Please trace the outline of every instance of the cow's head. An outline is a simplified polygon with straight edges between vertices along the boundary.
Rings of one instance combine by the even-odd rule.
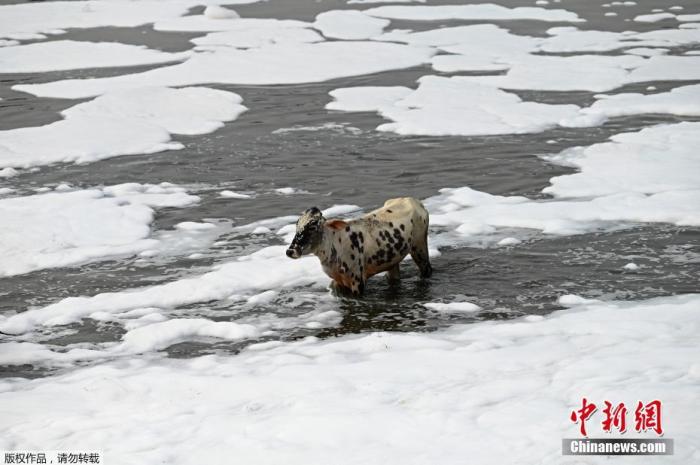
[[[303,212],[302,216],[298,220],[296,224],[296,233],[289,247],[286,252],[287,257],[297,259],[304,255],[311,253],[321,240],[322,232],[322,227],[325,220],[320,210],[316,207],[312,207]]]

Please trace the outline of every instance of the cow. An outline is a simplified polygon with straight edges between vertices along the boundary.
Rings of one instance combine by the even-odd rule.
[[[312,254],[318,257],[325,273],[333,280],[333,286],[342,291],[348,291],[355,295],[362,295],[368,278],[378,273],[387,272],[387,277],[390,282],[399,281],[399,264],[409,252],[423,279],[432,275],[432,268],[429,260],[427,240],[429,216],[427,211],[420,201],[410,197],[388,199],[382,207],[359,218],[349,220],[335,219],[326,219],[317,207],[308,208],[296,222],[296,233],[286,252],[287,257],[297,259],[304,255]]]

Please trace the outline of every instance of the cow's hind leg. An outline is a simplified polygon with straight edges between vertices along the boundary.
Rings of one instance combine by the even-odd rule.
[[[400,281],[400,272],[399,263],[398,263],[388,270],[387,271],[386,276],[389,283],[396,283]]]
[[[427,232],[421,239],[412,245],[410,254],[414,262],[420,270],[420,274],[422,278],[426,278],[432,276],[432,267],[429,260],[427,240]]]

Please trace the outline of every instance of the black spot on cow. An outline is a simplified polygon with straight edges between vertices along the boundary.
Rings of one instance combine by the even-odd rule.
[[[352,245],[353,246],[359,249],[360,247],[358,234],[355,232],[354,232],[350,234],[350,238]]]

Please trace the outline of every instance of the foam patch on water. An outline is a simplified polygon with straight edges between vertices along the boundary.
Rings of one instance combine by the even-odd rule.
[[[523,101],[517,96],[494,87],[480,84],[468,77],[451,77],[426,76],[419,79],[419,87],[414,91],[404,88],[360,87],[334,90],[331,94],[336,100],[326,107],[334,110],[357,111],[375,111],[394,122],[380,125],[377,130],[407,134],[440,136],[449,135],[485,135],[540,132],[558,125],[563,120],[577,117],[580,108],[575,105],[552,105]]]
[[[70,192],[56,192],[26,196],[0,199],[0,215],[3,219],[3,227],[0,233],[0,276],[11,276],[48,268],[71,266],[122,255],[130,255],[159,246],[159,241],[150,237],[150,227],[154,214],[154,207],[183,207],[197,202],[200,198],[186,193],[183,188],[169,184],[145,185],[132,183],[106,187],[101,189],[78,190]]]
[[[86,68],[94,68],[128,66],[163,63],[177,61],[186,59],[191,53],[168,53],[150,49],[143,46],[128,45],[114,42],[85,42],[69,40],[59,40],[55,41],[42,42],[25,45],[12,46],[0,48],[0,73],[21,73],[40,72]]]
[[[668,92],[652,94],[625,93],[602,96],[591,106],[581,110],[584,118],[604,116],[606,118],[642,114],[667,114],[683,116],[700,116],[700,84],[675,88]]]
[[[168,18],[174,18],[185,14],[190,8],[199,4],[214,3],[207,0],[178,0],[156,1],[144,0],[136,2],[125,0],[112,0],[108,1],[72,1],[67,3],[62,1],[49,1],[38,3],[24,3],[0,6],[0,37],[21,40],[46,38],[46,34],[63,34],[66,29],[91,28],[110,26],[119,27],[133,27]],[[253,3],[258,0],[225,0],[227,4]]]
[[[507,30],[491,24],[439,28],[420,32],[393,31],[377,36],[375,40],[407,43],[412,45],[436,47],[447,54],[437,55],[430,61],[434,69],[443,72],[476,71],[507,71],[504,76],[485,76],[478,78],[481,83],[512,89],[532,89],[562,91],[575,90],[606,91],[629,83],[650,80],[697,80],[697,63],[691,59],[648,60],[635,56],[603,56],[597,55],[553,56],[532,55],[537,52],[558,53],[585,52],[604,52],[623,48],[658,47],[677,47],[700,43],[700,30],[696,28],[655,30],[641,33],[580,30],[574,27],[557,27],[547,30],[549,37],[533,37],[512,34]],[[663,54],[651,52],[643,55]]]
[[[187,360],[161,360],[144,357],[119,360],[37,380],[0,380],[0,397],[4,407],[0,427],[0,449],[62,449],[68,440],[80,442],[85,450],[100,450],[115,463],[215,463],[223,454],[248,463],[386,463],[387,456],[398,462],[450,463],[457,457],[471,457],[480,464],[527,463],[561,463],[561,456],[548,447],[552,439],[578,435],[578,426],[569,421],[569,413],[580,406],[582,396],[599,405],[606,399],[631,405],[661,397],[666,415],[665,434],[681,445],[665,463],[691,464],[700,452],[695,411],[700,375],[700,326],[697,316],[699,295],[687,295],[636,302],[600,302],[577,298],[572,308],[543,317],[464,325],[432,333],[372,333],[320,342],[312,338],[293,343],[272,342],[250,347],[237,356],[208,356]],[[594,457],[581,463],[603,463]],[[639,463],[632,458],[621,463]]]
[[[380,34],[383,30],[390,22],[389,20],[376,18],[366,15],[359,11],[351,10],[334,10],[321,13],[317,16],[313,26],[322,32],[325,37],[346,40],[362,40],[371,38]]]
[[[610,142],[569,149],[555,156],[546,157],[550,162],[581,168],[580,172],[553,178],[544,192],[559,197],[554,200],[533,200],[520,196],[499,196],[477,191],[467,187],[441,190],[442,195],[426,199],[425,204],[431,214],[431,224],[448,228],[451,232],[435,237],[433,244],[446,245],[459,241],[466,243],[491,245],[497,238],[498,230],[512,228],[536,230],[553,235],[567,235],[621,228],[625,223],[646,222],[665,222],[679,225],[700,226],[700,214],[695,206],[700,200],[700,183],[695,175],[699,168],[695,148],[700,141],[700,123],[686,123],[651,127],[635,133],[620,134],[612,137]]]
[[[392,6],[384,6],[368,9],[363,12],[369,15],[384,18],[393,19],[423,21],[431,21],[457,19],[466,20],[533,20],[557,22],[580,22],[585,21],[573,12],[559,9],[548,9],[537,7],[524,7],[510,8],[494,4],[473,4],[471,5]]]
[[[633,20],[637,22],[653,23],[669,19],[675,19],[676,15],[672,13],[664,12],[660,13],[654,13],[635,16]]]
[[[350,4],[365,4],[386,3],[425,3],[427,0],[348,0],[347,3]]]
[[[182,144],[171,141],[171,134],[191,135],[212,132],[222,126],[225,121],[231,121],[247,109],[240,104],[241,98],[235,93],[199,87],[178,89],[151,87],[143,87],[125,91],[117,91],[71,107],[62,112],[63,120],[43,126],[0,131],[0,167],[27,167],[62,162],[86,163],[116,156],[152,153],[183,148]]]
[[[621,193],[656,194],[668,195],[675,193],[681,196],[685,193],[700,194],[700,181],[696,174],[700,172],[700,160],[695,149],[700,143],[700,123],[685,122],[671,125],[663,125],[647,128],[637,132],[619,134],[611,137],[610,142],[568,149],[555,156],[545,157],[548,161],[577,168],[581,172],[552,178],[551,183],[543,192],[562,198],[583,197],[599,197]],[[669,205],[668,213],[687,210]],[[692,215],[687,219],[695,223],[692,217],[700,218],[700,215]],[[682,223],[682,216],[677,219]]]
[[[449,312],[447,313],[456,312],[476,312],[482,309],[475,304],[468,302],[451,302],[447,303],[439,302],[430,302],[423,304],[426,308],[440,312]]]
[[[52,326],[66,324],[77,321],[96,312],[121,313],[126,311],[144,307],[171,308],[194,303],[225,299],[233,294],[253,294],[268,290],[308,285],[322,286],[328,284],[328,279],[322,271],[315,257],[307,257],[294,261],[285,256],[285,246],[270,246],[252,254],[215,266],[213,270],[207,273],[174,281],[164,284],[117,292],[99,294],[93,297],[81,297],[69,298],[40,309],[29,310],[10,317],[0,323],[0,331],[11,333],[20,333],[29,331],[38,325]]]
[[[202,49],[221,46],[228,46],[238,48],[258,48],[268,45],[281,44],[310,43],[324,41],[323,37],[311,28],[311,24],[299,21],[289,20],[282,20],[245,18],[233,21],[223,30],[192,39],[191,42],[196,44],[198,49]]]
[[[465,136],[541,132],[556,126],[569,127],[587,127],[600,125],[614,117],[642,114],[666,114],[686,116],[700,116],[700,108],[696,103],[700,98],[700,85],[678,87],[668,92],[653,94],[626,93],[614,95],[598,95],[596,103],[583,109],[575,105],[551,105],[524,101],[514,94],[483,84],[480,79],[471,77],[451,77],[426,76],[419,79],[419,88],[367,86],[335,89],[329,93],[335,99],[326,105],[326,109],[353,112],[375,112],[394,122],[380,125],[376,130],[394,132],[405,135],[460,135]]]
[[[161,21],[154,23],[154,29],[158,31],[177,32],[210,32],[237,31],[241,33],[246,32],[254,34],[256,30],[278,30],[292,28],[297,29],[310,27],[311,23],[294,20],[288,20],[253,18],[240,18],[236,17],[224,18],[214,18],[205,14],[200,15],[190,15]]]
[[[432,61],[433,69],[444,72],[451,72],[460,70],[483,71],[497,71],[508,69],[511,63],[524,55],[537,51],[542,39],[533,37],[515,35],[500,27],[490,24],[480,24],[478,25],[448,27],[419,32],[392,31],[379,36],[377,40],[407,43],[418,46],[432,46],[449,53],[435,56]],[[480,44],[476,48],[473,44]]]
[[[259,335],[258,331],[251,325],[220,321],[216,322],[206,319],[172,319],[149,324],[130,330],[124,335],[120,344],[110,350],[116,353],[143,353],[168,347],[176,343],[203,337],[231,340],[235,340],[255,337]]]
[[[117,89],[131,89],[150,85],[175,86],[211,83],[263,85],[317,82],[338,78],[412,67],[427,62],[435,51],[431,49],[388,43],[335,41],[307,44],[280,44],[259,48],[243,50],[221,47],[209,53],[200,53],[181,64],[163,67],[140,73],[107,78],[63,80],[51,83],[30,85],[17,85],[12,88],[39,96],[69,98],[79,98],[93,96]]]

